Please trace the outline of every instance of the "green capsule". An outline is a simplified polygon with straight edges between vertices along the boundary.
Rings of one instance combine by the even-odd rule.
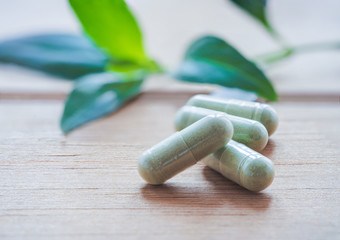
[[[188,105],[210,109],[227,113],[233,115],[254,120],[259,122],[263,124],[267,130],[269,137],[273,134],[277,128],[278,124],[278,116],[276,112],[272,107],[267,104],[237,100],[233,99],[223,99],[217,98],[207,95],[195,95],[187,102],[187,106]]]
[[[186,128],[172,135],[144,152],[139,160],[138,171],[142,178],[148,183],[156,185],[163,183],[180,172],[193,165],[198,161],[210,154],[216,151],[227,144],[233,135],[233,126],[227,117],[223,114],[216,114],[205,117]]]
[[[256,151],[260,151],[264,149],[268,141],[268,134],[266,128],[260,123],[256,121],[252,120],[231,115],[224,113],[228,117],[232,124],[234,129],[234,133],[232,139],[236,141],[244,144]],[[175,126],[178,131],[188,126],[202,118],[208,115],[213,115],[218,113],[222,113],[214,110],[203,108],[196,107],[192,106],[184,106],[177,111],[175,118]]]
[[[272,183],[275,174],[274,167],[273,163],[269,159],[247,147],[244,145],[231,140],[226,146],[220,149],[202,160],[206,165],[220,173],[227,178],[235,182],[241,186],[251,191],[257,192],[262,190],[268,187]]]

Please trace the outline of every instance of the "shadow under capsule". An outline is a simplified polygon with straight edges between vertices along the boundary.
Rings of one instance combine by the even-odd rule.
[[[215,192],[225,192],[224,197],[227,203],[237,208],[243,208],[250,209],[258,211],[264,211],[269,208],[272,200],[272,198],[269,194],[262,192],[253,192],[246,189],[242,187],[230,180],[225,177],[219,173],[206,166],[205,166],[202,171],[205,180],[209,182],[211,187],[213,188]]]
[[[270,205],[272,199],[271,196],[265,193],[255,193],[245,189],[225,178],[223,176],[207,167],[203,167],[203,173],[204,179],[208,181],[208,185],[195,186],[191,185],[166,183],[162,185],[156,186],[146,184],[141,190],[142,197],[147,201],[161,204],[165,206],[173,205],[178,206],[183,206],[189,208],[207,208],[205,209],[219,208],[222,206],[235,208],[250,209],[256,211],[265,211]]]
[[[267,144],[266,146],[260,153],[268,158],[270,158],[274,152],[274,151],[276,147],[275,141],[271,139],[269,139]]]

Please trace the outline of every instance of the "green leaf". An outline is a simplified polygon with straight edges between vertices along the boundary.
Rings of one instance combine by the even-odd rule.
[[[113,72],[109,72],[94,74],[90,74],[83,77],[76,81],[75,87],[68,97],[66,101],[61,123],[61,129],[66,133],[86,123],[118,110],[125,102],[139,94],[141,85],[145,76],[146,76],[144,72],[136,71],[132,73],[119,74]]]
[[[273,27],[268,19],[266,12],[266,8],[267,0],[229,0],[232,2],[262,24],[266,29],[271,36],[280,44],[282,48],[288,51],[291,47],[290,45]]]
[[[266,6],[267,0],[229,0],[256,19],[265,26],[267,30],[271,31],[273,30],[268,20],[266,13]]]
[[[71,79],[73,79],[89,73],[104,71],[108,58],[91,44],[88,40],[83,37],[67,34],[46,34],[44,35],[38,35],[14,39],[2,42],[0,42],[0,62],[5,63],[10,63],[42,71],[51,74]]]
[[[200,83],[207,83],[216,84],[227,87],[239,88],[245,90],[257,93],[261,97],[270,101],[277,101],[277,95],[271,83],[261,70],[253,63],[248,60],[244,57],[235,49],[230,45],[221,39],[211,36],[206,36],[197,40],[191,45],[187,51],[184,59],[175,76],[181,80]]]
[[[110,54],[114,65],[114,62],[136,63],[139,65],[145,65],[149,60],[144,52],[141,32],[136,20],[126,4],[123,0],[68,0],[81,23],[85,31],[93,40],[98,46],[103,48]]]
[[[51,74],[71,79],[73,79],[89,73],[104,71],[106,65],[108,61],[108,57],[106,56],[92,45],[88,40],[83,37],[69,34],[45,34],[43,35],[37,35],[14,39],[0,42],[0,62],[5,63],[11,63],[38,70]]]

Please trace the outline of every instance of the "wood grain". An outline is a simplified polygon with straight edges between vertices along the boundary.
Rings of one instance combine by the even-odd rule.
[[[336,103],[282,103],[274,105],[281,119],[279,129],[273,136],[263,153],[274,161],[276,169],[276,177],[272,185],[261,193],[255,194],[243,189],[200,163],[170,180],[166,185],[156,187],[145,184],[136,171],[138,158],[143,151],[174,132],[173,119],[175,112],[191,95],[183,94],[144,94],[115,114],[83,127],[66,136],[62,135],[58,127],[58,121],[62,108],[62,101],[12,101],[0,102],[0,236],[4,239],[154,239],[161,237],[167,239],[220,239],[231,238],[254,239],[335,239],[340,238],[340,177],[340,154],[339,150],[340,130],[340,105]]]

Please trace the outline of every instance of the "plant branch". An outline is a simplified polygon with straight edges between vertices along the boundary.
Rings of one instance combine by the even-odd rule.
[[[273,52],[269,53],[263,54],[255,58],[255,61],[268,64],[276,62],[284,59],[293,55],[293,54],[317,51],[335,49],[340,49],[340,41],[335,41],[333,42],[326,42],[318,43],[306,44],[298,46],[292,47],[287,47],[278,51]]]

